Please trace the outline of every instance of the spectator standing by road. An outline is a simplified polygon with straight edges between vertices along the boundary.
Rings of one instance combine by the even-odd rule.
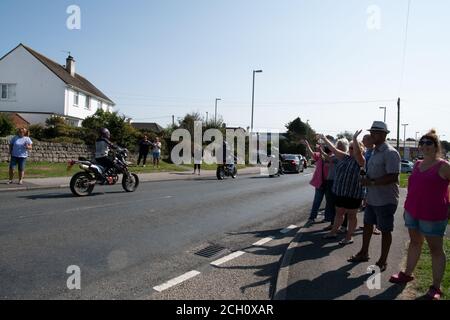
[[[394,226],[394,217],[399,201],[399,183],[400,165],[401,161],[399,153],[390,145],[386,141],[387,134],[390,132],[384,122],[375,121],[370,129],[369,129],[375,148],[369,162],[367,174],[365,178],[361,179],[362,185],[368,187],[367,204],[364,215],[364,221],[363,242],[361,250],[355,255],[348,259],[349,262],[364,262],[369,260],[369,247],[375,224],[382,233],[382,242],[381,255],[376,264],[382,272],[386,270],[388,256],[392,241],[392,233]]]
[[[25,171],[25,167],[26,161],[28,157],[28,152],[32,150],[32,141],[29,137],[28,129],[24,128],[19,128],[16,135],[11,139],[9,147],[9,151],[11,156],[10,160],[9,173],[9,180],[7,184],[13,183],[14,173],[15,167],[18,166],[19,174],[19,180],[18,184],[23,184],[23,182]]]
[[[409,230],[410,240],[407,257],[406,270],[392,276],[390,281],[394,283],[406,283],[414,279],[412,274],[420,257],[425,238],[431,251],[433,283],[427,294],[430,299],[439,300],[443,294],[440,287],[445,272],[446,258],[443,246],[443,239],[450,215],[449,198],[450,164],[441,158],[441,144],[434,129],[420,138],[419,145],[420,152],[424,155],[424,159],[416,162],[412,174],[409,178],[407,200],[406,198],[404,217],[406,226]]]
[[[153,165],[154,167],[156,166],[159,170],[159,166],[161,155],[161,149],[162,145],[159,138],[160,137],[156,137],[156,141],[151,145],[153,145],[153,149],[152,153],[153,157]]]
[[[336,214],[336,206],[335,202],[336,200],[336,196],[332,191],[334,183],[335,177],[336,167],[340,160],[332,153],[328,158],[329,164],[329,172],[326,181],[325,195],[326,201],[325,216],[324,221],[331,224],[325,228],[324,227],[324,231],[328,231],[332,230]],[[337,149],[343,152],[348,152],[348,140],[344,138],[338,140],[336,144]],[[347,229],[347,219],[345,219],[339,232],[346,233]]]
[[[316,146],[316,152],[313,151],[307,140],[301,140],[301,143],[306,146],[307,151],[315,162],[316,167],[314,172],[313,177],[310,183],[315,189],[315,194],[312,207],[308,221],[308,225],[314,223],[317,217],[319,209],[325,195],[325,185],[326,179],[328,175],[329,163],[326,163],[322,155],[320,150],[320,146]]]
[[[148,156],[150,150],[150,146],[153,144],[148,140],[148,136],[146,135],[145,134],[143,138],[139,143],[139,155],[137,164],[139,167],[142,158],[143,160],[143,167],[147,166],[146,165],[147,156]]]
[[[366,159],[365,173],[367,173],[368,167],[368,163],[373,153],[374,149],[375,146],[373,142],[370,134],[368,134],[364,136],[362,141],[366,150],[364,153],[365,161]],[[364,188],[364,199],[362,209],[363,207],[363,211],[367,205],[367,188]],[[377,228],[375,225],[374,228],[373,234],[378,235],[382,234],[381,233]],[[362,229],[364,228],[363,226]]]
[[[358,131],[353,135],[353,140],[349,148],[349,154],[338,150],[323,134],[321,137],[340,161],[336,166],[335,180],[332,191],[336,196],[336,214],[332,229],[329,234],[324,236],[325,239],[333,239],[337,238],[338,229],[342,224],[346,214],[348,219],[348,228],[346,238],[339,243],[345,245],[353,243],[353,234],[357,225],[357,219],[356,215],[361,205],[363,197],[363,190],[360,181],[360,168],[365,166],[365,160],[363,156],[363,150],[362,146],[357,139],[362,131]]]

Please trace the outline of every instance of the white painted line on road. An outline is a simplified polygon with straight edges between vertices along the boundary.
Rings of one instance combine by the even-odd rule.
[[[241,251],[237,251],[229,255],[217,260],[213,262],[211,262],[211,265],[218,266],[222,264],[240,256],[244,254],[246,252]]]
[[[264,238],[258,241],[251,245],[256,246],[260,246],[273,240],[276,237],[271,236],[271,237]]]
[[[188,272],[178,277],[173,279],[166,282],[161,285],[153,287],[153,289],[159,292],[161,292],[172,287],[181,283],[196,276],[200,274],[201,273],[195,270],[194,270],[189,272]]]
[[[291,225],[286,228],[280,231],[280,233],[284,233],[283,234],[287,233],[296,228],[298,227],[295,225]]]

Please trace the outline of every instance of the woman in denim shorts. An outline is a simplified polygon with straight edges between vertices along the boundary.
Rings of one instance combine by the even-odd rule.
[[[424,160],[416,163],[408,184],[408,193],[405,205],[404,217],[406,226],[409,230],[410,240],[408,251],[406,270],[392,276],[390,281],[394,283],[406,283],[414,279],[412,274],[420,257],[424,240],[426,239],[432,256],[432,263],[433,283],[430,287],[427,295],[429,299],[438,300],[442,297],[441,284],[445,270],[446,258],[443,246],[443,240],[450,215],[449,200],[450,164],[441,158],[440,141],[435,131],[432,130],[420,139],[419,147],[424,156]]]

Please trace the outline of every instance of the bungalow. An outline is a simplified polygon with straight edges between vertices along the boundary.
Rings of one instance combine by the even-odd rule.
[[[68,122],[75,126],[80,126],[82,121],[95,113],[99,108],[110,112],[114,106],[114,102],[110,99],[85,78],[75,72],[75,59],[69,55],[66,60],[66,65],[62,66],[23,44],[19,45],[0,59],[0,112],[18,113],[24,119],[31,124],[44,123],[47,118],[55,115],[65,117]]]

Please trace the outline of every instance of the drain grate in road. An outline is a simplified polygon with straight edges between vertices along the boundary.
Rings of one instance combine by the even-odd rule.
[[[227,248],[216,245],[210,245],[203,249],[202,249],[195,253],[195,255],[202,256],[200,257],[210,258],[218,254]]]

